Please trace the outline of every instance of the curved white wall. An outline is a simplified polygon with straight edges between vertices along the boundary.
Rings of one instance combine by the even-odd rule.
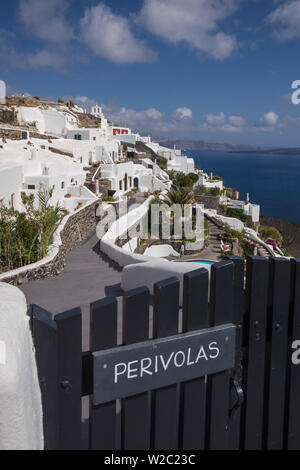
[[[172,277],[176,277],[180,282],[180,305],[182,305],[183,285],[184,274],[196,270],[200,268],[204,268],[208,271],[210,276],[211,265],[199,263],[179,262],[173,262],[163,259],[155,259],[142,264],[134,264],[130,266],[127,266],[123,269],[121,286],[124,291],[139,287],[145,286],[149,288],[150,292],[153,293],[153,287],[156,282]]]
[[[122,216],[112,224],[108,231],[104,234],[100,241],[100,247],[102,252],[117,263],[122,267],[136,263],[143,263],[152,259],[148,256],[135,254],[121,248],[115,244],[117,238],[126,233],[129,229],[135,225],[147,215],[150,203],[154,196],[150,196],[143,204],[129,212],[129,213]]]
[[[33,346],[29,323],[29,318],[26,314],[27,306],[24,294],[17,288],[5,283],[0,283],[0,450],[43,450],[42,406]]]

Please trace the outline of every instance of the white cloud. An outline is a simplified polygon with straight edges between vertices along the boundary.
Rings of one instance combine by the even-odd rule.
[[[229,120],[230,124],[237,127],[244,126],[245,124],[245,119],[243,117],[239,116],[233,116],[235,115],[231,116],[230,115]]]
[[[187,107],[178,107],[175,112],[174,117],[178,119],[192,119],[193,115],[193,113],[191,109]]]
[[[217,114],[210,113],[199,117],[197,121],[191,117],[179,118],[182,114],[177,110],[190,109],[185,107],[179,107],[171,114],[167,115],[158,109],[154,108],[148,108],[144,110],[138,110],[114,104],[102,104],[93,99],[84,95],[82,96],[61,96],[66,101],[71,100],[76,102],[80,106],[86,109],[89,113],[92,105],[99,104],[103,107],[104,114],[112,123],[129,127],[135,132],[139,132],[143,135],[149,135],[168,137],[187,137],[196,139],[205,138],[206,133],[216,136],[221,136],[227,134],[257,134],[277,132],[279,128],[284,126],[287,128],[291,125],[300,125],[300,118],[295,119],[287,117],[280,119],[276,113],[271,111],[253,121],[246,120],[243,116],[231,115],[227,116],[223,111]],[[183,114],[189,114],[186,110]]]
[[[225,123],[226,118],[224,113],[222,112],[220,112],[220,113],[216,115],[214,114],[207,114],[205,117],[207,123],[211,125],[220,125]]]
[[[50,50],[44,49],[32,54],[24,55],[23,61],[23,65],[30,68],[42,68],[46,67],[57,68],[63,68],[66,63],[66,60],[64,56],[58,52]]]
[[[22,24],[27,32],[36,36],[48,42],[62,44],[73,38],[73,32],[72,28],[68,23],[65,15],[68,4],[68,0],[49,0],[45,1],[37,0],[21,0],[19,4],[18,13],[19,20]]]
[[[220,30],[219,22],[228,18],[231,14],[235,12],[239,4],[239,0],[145,0],[138,19],[150,32],[170,43],[175,44],[183,41],[195,49],[216,59],[224,59],[231,56],[237,45],[237,41],[235,37]]]
[[[116,63],[140,63],[152,61],[157,57],[152,50],[148,48],[145,42],[135,37],[131,30],[130,24],[127,18],[114,14],[111,9],[102,3],[86,9],[84,16],[80,22],[81,37],[83,41],[92,51],[96,56],[105,58]]]
[[[163,114],[161,112],[154,108],[151,108],[147,110],[146,109],[145,114],[151,119],[157,120],[162,118],[163,116]]]
[[[130,108],[120,107],[113,105],[105,106],[103,107],[105,113],[112,122],[116,124],[125,125],[130,127],[135,130],[139,130],[147,133],[151,131],[152,132],[159,132],[161,128],[165,128],[168,123],[165,119],[164,115],[158,110],[154,108],[150,108],[145,110],[139,111]]]
[[[267,22],[277,28],[273,30],[273,35],[280,40],[287,40],[295,38],[300,36],[300,0],[289,0],[280,5],[272,12],[271,12],[267,18]]]
[[[274,112],[267,112],[260,120],[262,124],[269,126],[274,126],[278,122],[279,116]]]

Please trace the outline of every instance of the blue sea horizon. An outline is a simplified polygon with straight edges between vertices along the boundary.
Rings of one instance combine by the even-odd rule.
[[[260,204],[261,208],[261,213],[300,224],[300,211],[298,205],[300,201],[300,155],[268,155],[260,153],[238,153],[227,151],[187,150],[183,152],[190,157],[194,158],[196,165],[208,173],[212,171],[214,175],[223,177],[226,186],[236,188],[240,193],[240,198],[245,200],[247,192],[249,192],[251,202]]]

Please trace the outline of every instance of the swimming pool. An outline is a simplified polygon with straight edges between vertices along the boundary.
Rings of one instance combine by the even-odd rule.
[[[194,260],[189,262],[195,263],[199,263],[211,265],[215,264],[217,262],[212,261],[202,260]]]

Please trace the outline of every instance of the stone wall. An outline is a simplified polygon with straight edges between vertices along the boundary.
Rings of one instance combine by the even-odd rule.
[[[62,243],[56,256],[50,261],[44,264],[40,264],[39,266],[25,268],[24,271],[9,276],[9,272],[1,281],[14,285],[20,285],[29,281],[48,278],[61,273],[65,266],[65,260],[66,254],[76,247],[80,243],[88,237],[95,229],[98,221],[96,215],[96,209],[99,204],[98,200],[76,212],[72,217],[71,215],[60,233]]]
[[[205,209],[213,209],[217,210],[219,206],[220,201],[220,197],[219,196],[199,195],[195,194],[194,197],[197,203],[199,204],[203,204]]]
[[[22,133],[25,132],[29,132],[29,139],[31,138],[42,139],[46,140],[50,138],[51,139],[57,139],[57,137],[47,135],[38,133],[37,131],[33,131],[29,129],[7,128],[1,128],[0,126],[0,139],[4,138],[12,140],[21,140],[22,138]],[[67,154],[67,152],[63,152],[63,154]]]
[[[0,128],[0,138],[7,138],[13,140],[21,140],[22,138],[22,131],[17,129],[4,129]]]

